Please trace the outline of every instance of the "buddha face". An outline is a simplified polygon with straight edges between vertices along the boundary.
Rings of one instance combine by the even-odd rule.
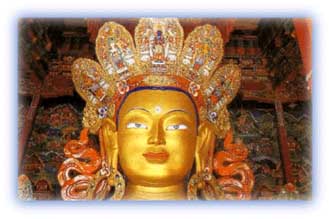
[[[119,160],[120,165],[129,182],[137,185],[150,186],[167,186],[182,182],[190,171],[193,165],[196,146],[197,134],[197,121],[194,105],[188,96],[183,92],[172,90],[153,90],[147,89],[133,92],[126,98],[121,107],[118,116],[118,138]]]

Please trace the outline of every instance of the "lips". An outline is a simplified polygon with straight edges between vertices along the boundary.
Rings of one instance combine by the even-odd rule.
[[[158,150],[152,149],[150,149],[143,153],[143,155],[146,159],[148,161],[152,163],[163,163],[163,162],[167,161],[168,157],[169,157],[169,153],[164,149],[156,149]]]

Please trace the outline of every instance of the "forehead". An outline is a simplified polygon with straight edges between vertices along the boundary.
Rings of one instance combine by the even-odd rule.
[[[135,109],[133,108],[140,107],[146,109],[151,112],[154,111],[158,111],[158,113],[165,113],[171,110],[183,110],[195,114],[195,109],[194,105],[192,101],[187,94],[179,91],[173,90],[155,90],[147,89],[145,90],[140,90],[130,93],[124,101],[120,109],[119,116],[126,113],[130,110]]]

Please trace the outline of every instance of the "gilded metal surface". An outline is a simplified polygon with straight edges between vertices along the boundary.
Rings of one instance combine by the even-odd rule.
[[[61,166],[58,177],[62,190],[62,197],[66,200],[93,199],[105,199],[110,191],[114,191],[112,199],[138,199],[161,200],[195,199],[199,198],[210,199],[232,198],[225,192],[237,191],[232,187],[240,184],[243,190],[238,198],[242,199],[249,198],[253,183],[248,166],[242,162],[247,157],[236,153],[246,153],[244,146],[231,143],[232,136],[230,131],[225,141],[225,154],[218,153],[213,159],[216,137],[223,138],[230,129],[229,115],[226,107],[235,96],[240,85],[240,69],[231,63],[216,70],[223,54],[222,36],[215,26],[207,25],[198,27],[190,33],[183,46],[183,29],[176,18],[142,18],[135,30],[135,48],[129,32],[122,26],[113,22],[106,23],[101,27],[96,42],[96,52],[100,63],[86,59],[79,59],[75,61],[72,68],[74,84],[78,92],[86,102],[83,121],[84,129],[79,140],[71,140],[65,147],[65,154],[68,158]],[[99,135],[100,153],[89,146],[88,131]],[[245,179],[241,181],[233,179],[233,175],[244,171],[250,174],[241,176]],[[195,172],[186,186],[185,180],[193,168]],[[227,167],[222,164],[226,161],[235,162]],[[196,197],[198,189],[202,191],[202,197]],[[221,178],[216,178],[213,174],[214,169]],[[72,171],[79,174],[72,177]],[[124,178],[119,171],[123,172]]]

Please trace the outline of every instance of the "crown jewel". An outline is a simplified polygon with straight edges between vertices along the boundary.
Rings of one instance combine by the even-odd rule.
[[[183,46],[184,32],[177,18],[141,18],[135,29],[135,46],[131,34],[121,25],[113,22],[106,22],[100,29],[96,41],[96,53],[99,63],[89,59],[80,58],[75,61],[72,68],[73,81],[77,91],[86,102],[84,112],[83,125],[96,133],[101,124],[102,119],[106,117],[113,118],[118,107],[127,92],[141,86],[154,86],[175,87],[189,93],[197,106],[201,119],[206,119],[213,123],[217,136],[222,137],[229,128],[229,115],[226,107],[235,96],[240,86],[240,70],[237,65],[227,64],[217,69],[223,55],[223,42],[220,31],[214,26],[206,25],[196,27],[187,37]]]

